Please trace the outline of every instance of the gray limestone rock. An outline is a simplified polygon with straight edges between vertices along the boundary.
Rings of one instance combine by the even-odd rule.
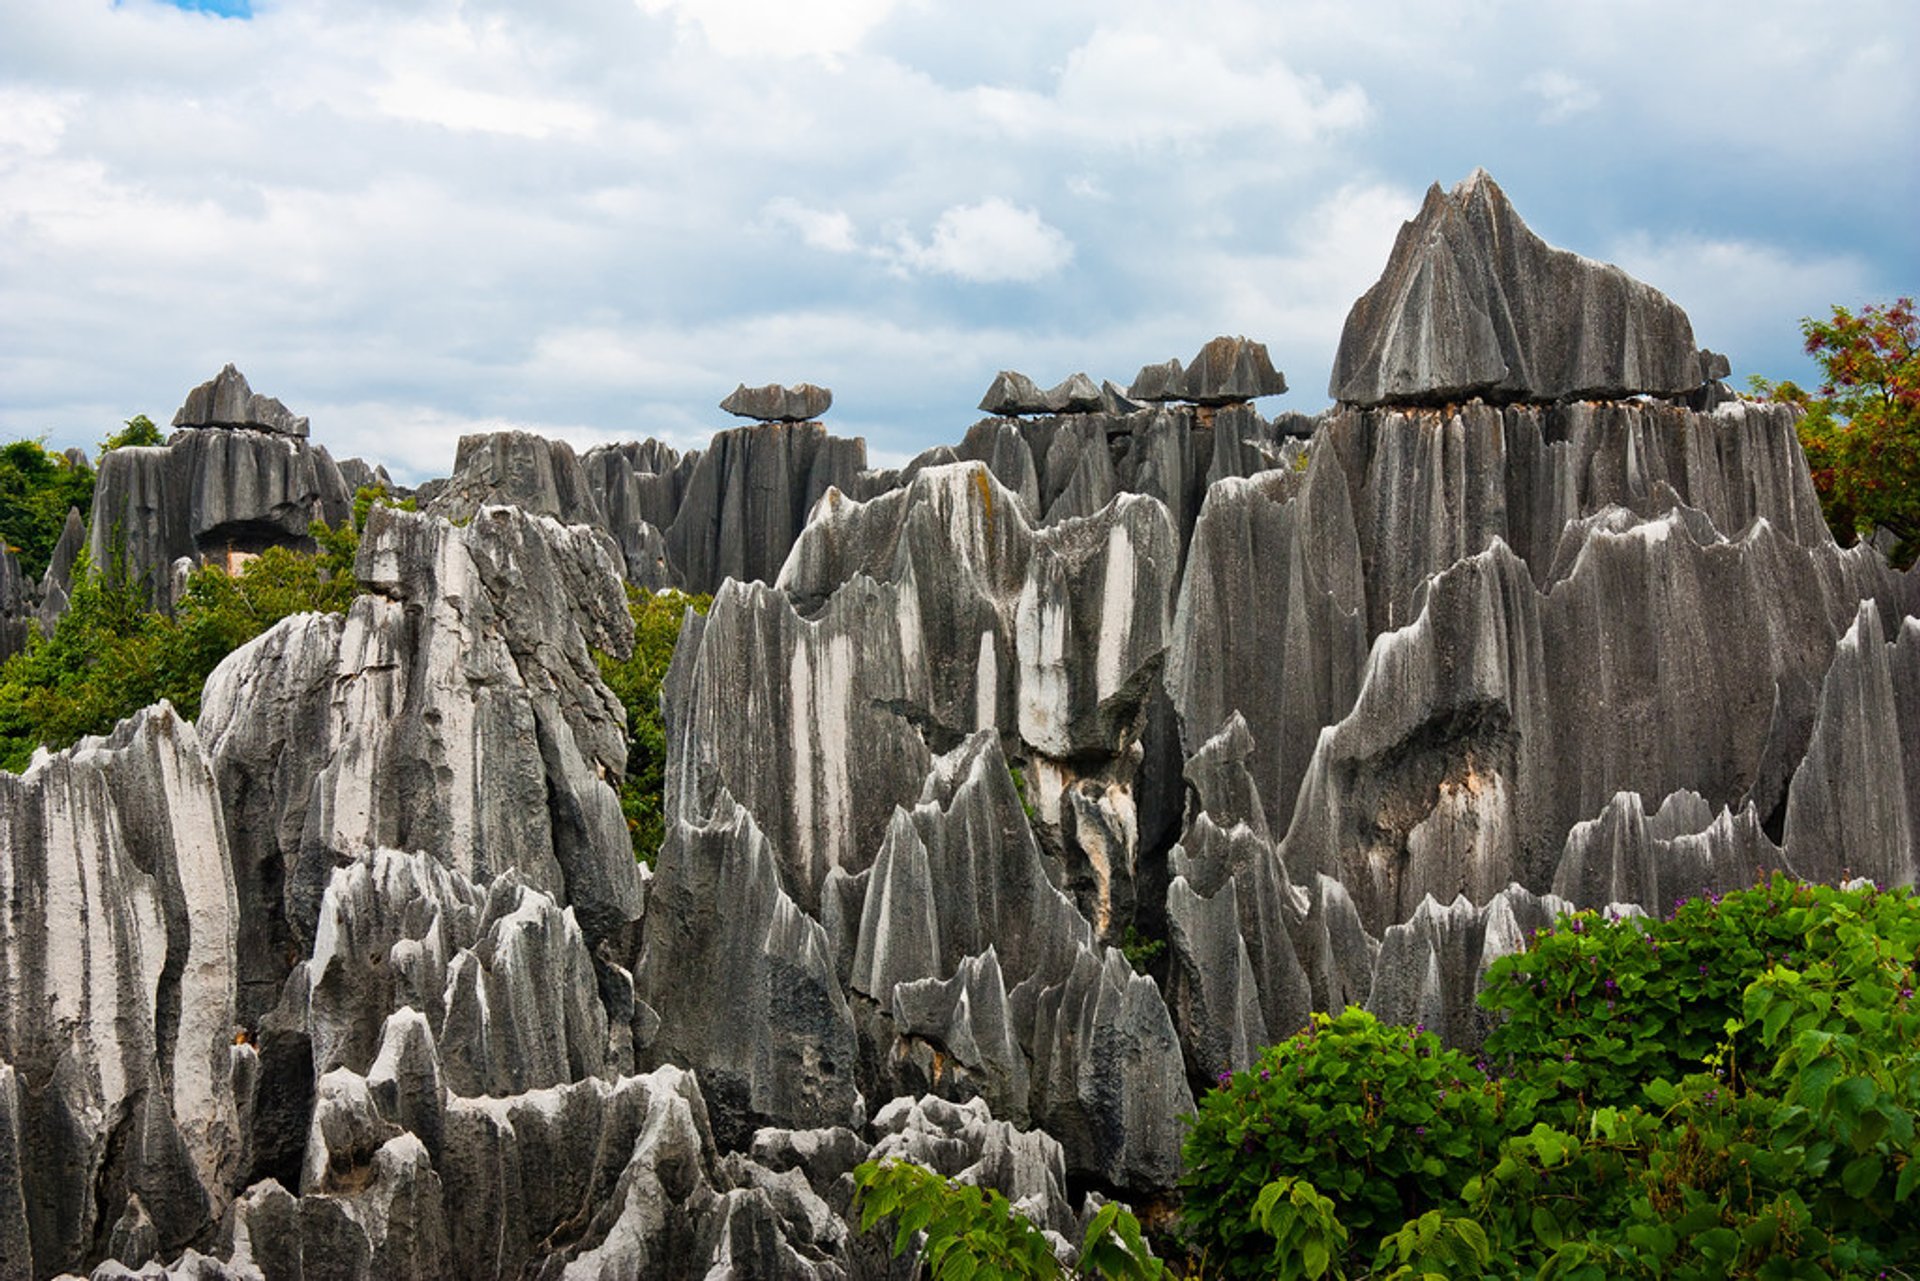
[[[1516,884],[1500,891],[1479,908],[1462,896],[1443,907],[1432,896],[1425,897],[1406,922],[1389,927],[1382,938],[1373,988],[1365,1007],[1383,1022],[1424,1026],[1451,1046],[1476,1049],[1490,1029],[1493,1016],[1476,1004],[1488,967],[1500,957],[1521,950],[1532,932],[1546,927],[1574,905],[1550,895],[1537,895]]]
[[[801,422],[820,418],[832,406],[832,391],[806,382],[786,388],[774,383],[749,389],[743,382],[719,404],[722,410],[735,416],[771,422]]]
[[[895,982],[889,1012],[902,1042],[922,1041],[929,1045],[934,1062],[932,1075],[937,1083],[986,1100],[999,1115],[1020,1125],[1026,1121],[1028,1081],[1025,1058],[1014,1034],[1005,981],[992,943],[983,954],[963,960],[950,979],[929,978]],[[956,1080],[953,1086],[939,1079],[949,1072]]]
[[[1179,1147],[1185,1130],[1178,1119],[1194,1110],[1180,1045],[1166,1007],[1153,980],[1134,973],[1119,949],[1107,948],[1103,959],[1083,946],[1066,978],[1049,984],[1036,977],[1013,995],[1016,1021],[1031,1029],[1028,1035],[1034,1121],[1062,1143],[1069,1171],[1114,1185],[1143,1190],[1172,1188],[1180,1171]]]
[[[695,593],[715,593],[725,578],[772,583],[815,504],[832,487],[848,493],[865,465],[865,440],[832,437],[821,424],[810,423],[760,423],[717,433],[706,450],[696,455],[671,527],[666,530],[668,556],[676,585]]]
[[[1206,406],[1221,406],[1284,393],[1287,389],[1284,376],[1274,368],[1265,345],[1242,337],[1219,336],[1206,343],[1181,375],[1180,390],[1183,399]]]
[[[918,1163],[963,1184],[996,1190],[1041,1226],[1058,1231],[1070,1231],[1076,1221],[1068,1195],[1065,1154],[1059,1142],[1045,1132],[1025,1130],[1003,1120],[996,1120],[985,1100],[977,1098],[961,1104],[930,1096],[919,1098],[895,1098],[875,1115],[873,1126],[880,1135],[868,1158],[877,1161],[896,1159]]]
[[[450,1089],[465,1095],[513,1094],[602,1073],[608,1057],[608,1027],[592,962],[573,916],[507,869],[483,891],[427,854],[377,850],[334,873],[321,904],[311,959],[306,962],[307,1024],[316,1078],[341,1066],[365,1074],[384,1056],[417,1075],[422,1051],[403,1056],[398,1038],[416,1034],[392,1023],[401,1011],[424,1011],[427,1055]],[[415,1128],[432,1145],[438,1137]]]
[[[81,550],[88,543],[85,523],[77,508],[70,508],[61,535],[54,548],[46,571],[41,580],[37,615],[42,635],[50,636],[68,607],[72,586],[72,571]]]
[[[311,551],[310,525],[317,520],[335,526],[350,518],[352,496],[332,458],[300,436],[248,430],[178,432],[166,446],[115,448],[101,459],[88,526],[89,557],[96,568],[114,565],[117,552],[133,580],[147,584],[149,599],[161,608],[172,609],[174,564],[185,557],[191,563],[212,562],[235,570],[249,557],[276,545]]]
[[[1569,829],[1625,789],[1660,796],[1690,788],[1715,807],[1779,793],[1783,779],[1769,774],[1809,729],[1782,712],[1782,694],[1815,679],[1855,602],[1888,586],[1857,553],[1800,546],[1763,520],[1735,543],[1675,511],[1656,520],[1588,527],[1569,575],[1543,595],[1505,543],[1457,563],[1422,589],[1416,618],[1374,644],[1352,712],[1318,738],[1283,849],[1289,868],[1333,874],[1346,884],[1373,929],[1402,917],[1421,896],[1462,893],[1481,903],[1507,882],[1547,885]],[[1754,618],[1748,627],[1723,627],[1728,617]]]
[[[1159,364],[1149,364],[1142,367],[1127,390],[1128,398],[1142,402],[1167,402],[1185,399],[1185,369],[1177,357]]]
[[[1338,401],[1355,404],[1442,404],[1482,396],[1499,401],[1629,397],[1641,393],[1682,396],[1702,383],[1702,368],[1689,319],[1673,301],[1618,269],[1548,246],[1526,227],[1492,178],[1478,170],[1449,194],[1434,184],[1416,218],[1402,226],[1384,275],[1351,309],[1336,353],[1329,394]]]
[[[1195,528],[1176,612],[1165,680],[1190,754],[1238,714],[1248,730],[1247,770],[1268,808],[1267,825],[1284,832],[1319,729],[1344,717],[1359,690],[1366,654],[1365,609],[1368,587],[1354,530],[1349,487],[1331,449],[1323,445],[1311,452],[1306,471],[1273,471],[1248,479],[1225,479],[1212,486]]]
[[[981,730],[953,752],[934,761],[918,805],[895,810],[868,881],[849,989],[890,1005],[896,984],[924,979],[946,980],[990,947],[997,948],[992,974],[1005,973],[1009,987],[1037,975],[1054,982],[1070,969],[1077,951],[1092,942],[1087,920],[1049,879],[994,733]]]
[[[647,1052],[655,1060],[697,1070],[718,1135],[729,1146],[741,1145],[761,1126],[857,1125],[856,1054],[852,1019],[837,980],[825,930],[784,891],[774,852],[749,812],[722,791],[707,821],[697,825],[684,816],[671,827],[660,860],[645,926],[644,951],[635,976],[636,996],[661,1015],[660,1033]]]
[[[171,422],[174,428],[220,428],[259,431],[301,438],[308,436],[309,424],[306,418],[293,415],[279,400],[252,392],[246,378],[230,362],[212,379],[193,388]]]
[[[607,530],[609,524],[577,456],[565,441],[551,440],[523,431],[501,431],[463,436],[458,443],[453,473],[423,509],[429,513],[462,523],[472,520],[483,506],[514,505],[533,515],[549,516],[570,524],[587,524]]]
[[[25,649],[30,636],[34,612],[27,588],[27,580],[11,550],[0,541],[0,662]]]
[[[1746,888],[1762,875],[1786,870],[1786,858],[1764,831],[1752,802],[1737,812],[1723,806],[1716,814],[1696,792],[1682,791],[1669,795],[1653,815],[1647,815],[1640,794],[1630,791],[1616,794],[1597,818],[1575,824],[1570,831],[1552,882],[1552,893],[1582,908],[1600,909],[1611,904],[1638,904],[1658,913],[1676,900]]]
[[[978,407],[984,413],[1005,417],[1053,412],[1046,403],[1046,396],[1027,375],[1013,371],[1002,370],[996,376]]]
[[[1890,642],[1878,603],[1866,599],[1848,632],[1840,639],[1822,683],[1818,710],[1802,765],[1793,777],[1786,804],[1785,847],[1793,866],[1801,875],[1828,882],[1860,876],[1887,886],[1915,884],[1920,877],[1920,618],[1910,615],[1901,619]]]
[[[310,951],[324,891],[335,868],[375,848],[423,850],[477,886],[512,867],[526,885],[573,909],[590,948],[639,918],[644,889],[612,785],[626,763],[625,712],[599,677],[588,647],[624,655],[632,637],[615,553],[603,535],[506,508],[486,508],[466,527],[388,508],[374,508],[362,539],[356,571],[366,589],[344,618],[292,617],[228,657],[207,681],[200,723],[232,810],[230,828],[243,911],[265,926],[241,954],[248,1022],[270,1006],[286,971],[287,950]]]
[[[0,1105],[26,1159],[12,1185],[0,1178],[0,1243],[18,1240],[4,1205],[24,1203],[35,1276],[86,1266],[105,1257],[128,1195],[138,1196],[153,1251],[171,1253],[203,1235],[225,1209],[243,1143],[229,1071],[235,1009],[234,938],[239,925],[219,793],[199,736],[164,703],[131,717],[105,738],[87,738],[61,754],[39,754],[22,776],[0,774],[0,901],[12,905],[0,922],[0,1061],[9,1072]]]

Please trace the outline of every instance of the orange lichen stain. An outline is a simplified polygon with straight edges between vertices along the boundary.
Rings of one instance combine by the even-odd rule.
[[[947,1055],[938,1049],[933,1049],[933,1055],[932,1074],[933,1082],[937,1084],[943,1080],[947,1071]]]
[[[987,526],[990,531],[994,514],[991,486],[985,466],[977,466],[973,474],[975,486],[978,491],[984,508]]]

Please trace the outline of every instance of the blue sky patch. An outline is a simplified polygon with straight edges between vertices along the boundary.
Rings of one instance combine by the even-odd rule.
[[[253,17],[252,0],[165,0],[175,7],[186,11],[211,13],[223,17],[244,19]]]

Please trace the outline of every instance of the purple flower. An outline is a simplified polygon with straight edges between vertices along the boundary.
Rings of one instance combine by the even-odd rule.
[[[1415,1132],[1417,1136],[1424,1137],[1427,1132],[1427,1128],[1423,1125],[1415,1126]]]
[[[1216,1077],[1217,1085],[1223,1088],[1229,1085],[1231,1081],[1231,1073],[1222,1070]]]
[[[1262,1069],[1260,1073],[1260,1080],[1264,1082],[1270,1080],[1270,1072],[1266,1069]]]
[[[1710,1089],[1704,1096],[1704,1101],[1708,1103],[1712,1103],[1716,1101],[1719,1093],[1717,1089]]]

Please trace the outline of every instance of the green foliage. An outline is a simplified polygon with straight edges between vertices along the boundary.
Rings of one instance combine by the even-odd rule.
[[[1570,914],[1535,935],[1526,951],[1498,959],[1487,973],[1480,1004],[1505,1016],[1486,1039],[1486,1057],[1496,1064],[1525,1066],[1527,1084],[1563,1108],[1578,1108],[1581,1101],[1637,1100],[1644,1084],[1701,1070],[1724,1041],[1726,1020],[1740,1011],[1743,989],[1775,960],[1803,954],[1807,910],[1794,883],[1779,881],[1752,892],[1678,901],[1670,918],[1612,920],[1592,912]],[[1736,1043],[1736,1052],[1752,1049],[1751,1036]]]
[[[997,1191],[959,1184],[908,1161],[866,1161],[853,1171],[863,1232],[888,1218],[894,1223],[893,1254],[901,1255],[914,1245],[916,1235],[925,1233],[919,1254],[934,1281],[969,1281],[974,1278],[1105,1278],[1109,1281],[1154,1281],[1167,1275],[1163,1264],[1152,1255],[1136,1218],[1117,1203],[1106,1204],[1089,1221],[1082,1237],[1079,1267],[1069,1271],[1056,1259],[1048,1238]]]
[[[1253,1068],[1224,1079],[1203,1098],[1184,1146],[1184,1223],[1193,1243],[1218,1276],[1265,1276],[1263,1235],[1256,1209],[1263,1187],[1285,1177],[1312,1178],[1315,1193],[1328,1198],[1361,1251],[1369,1256],[1384,1237],[1426,1207],[1453,1197],[1496,1151],[1508,1124],[1503,1086],[1429,1032],[1385,1025],[1363,1010],[1350,1009],[1336,1017],[1317,1013],[1305,1031],[1286,1042],[1264,1049]]]
[[[118,553],[110,566],[96,572],[84,550],[76,562],[70,605],[50,637],[38,637],[0,668],[0,770],[21,771],[41,744],[58,751],[84,735],[107,733],[120,719],[166,697],[185,718],[197,717],[205,678],[233,650],[294,613],[344,611],[358,591],[351,567],[360,535],[351,523],[334,530],[316,523],[311,530],[321,550],[311,554],[275,547],[248,562],[237,576],[211,565],[194,570],[173,616],[148,609],[144,585],[134,581]]]
[[[1355,1239],[1346,1259],[1331,1258],[1330,1274],[1371,1256],[1374,1277],[1667,1278],[1892,1276],[1920,1254],[1920,1181],[1920,1009],[1913,1000],[1920,955],[1920,901],[1910,891],[1844,890],[1777,878],[1748,890],[1681,903],[1669,919],[1610,921],[1590,913],[1564,917],[1517,955],[1494,963],[1481,1001],[1506,1017],[1487,1045],[1505,1065],[1502,1136],[1492,1157],[1465,1161],[1474,1177],[1416,1187],[1399,1230],[1368,1229],[1337,1191],[1379,1118],[1342,1118],[1346,1131],[1324,1140],[1315,1181],[1330,1192],[1335,1221],[1310,1220],[1322,1240],[1351,1225]],[[1255,1203],[1267,1207],[1302,1194],[1245,1138],[1233,1189],[1270,1179]],[[1379,1078],[1378,1055],[1402,1056],[1392,1044],[1360,1040],[1341,1045],[1342,1080]],[[1194,1136],[1227,1096],[1253,1089],[1247,1073],[1203,1100]],[[1300,1226],[1257,1215],[1271,1236]],[[1202,1225],[1226,1211],[1199,1207]],[[1300,1254],[1288,1275],[1312,1263]]]
[[[0,447],[0,542],[14,552],[25,577],[36,580],[45,573],[70,508],[77,508],[84,514],[90,509],[95,478],[92,469],[74,464],[65,455],[48,451],[40,441],[19,440]]]
[[[633,653],[627,660],[596,652],[595,659],[603,679],[626,708],[630,745],[626,771],[618,790],[637,860],[652,865],[665,839],[664,800],[667,743],[659,695],[688,608],[704,616],[711,604],[711,595],[690,595],[671,590],[651,593],[629,585],[628,598],[634,625]]]
[[[98,444],[100,457],[115,449],[125,447],[162,445],[166,442],[161,430],[143,413],[125,421],[122,430],[110,434]]]
[[[1337,1262],[1345,1255],[1349,1234],[1336,1215],[1333,1203],[1305,1180],[1284,1175],[1263,1187],[1254,1205],[1254,1220],[1275,1241],[1269,1264],[1278,1275],[1301,1276],[1317,1281],[1331,1274],[1335,1279],[1345,1276]]]
[[[1137,973],[1146,974],[1149,968],[1165,951],[1166,943],[1164,939],[1153,938],[1139,931],[1133,923],[1129,922],[1123,932],[1120,948],[1124,956]]]
[[[1836,305],[1829,320],[1803,319],[1805,350],[1819,361],[1826,379],[1815,394],[1790,384],[1752,380],[1755,392],[1805,408],[1799,431],[1826,517],[1843,543],[1884,528],[1898,540],[1891,555],[1895,565],[1908,566],[1920,555],[1920,323],[1911,298],[1901,298],[1890,305],[1868,304],[1856,313]]]

